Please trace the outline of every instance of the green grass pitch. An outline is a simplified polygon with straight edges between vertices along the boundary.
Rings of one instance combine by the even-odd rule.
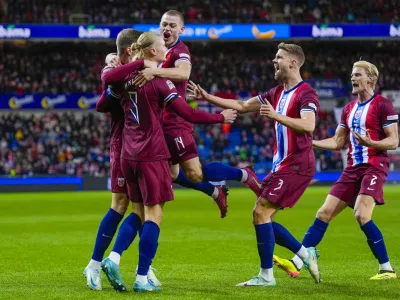
[[[400,299],[400,279],[374,282],[367,280],[377,272],[377,263],[370,252],[364,236],[353,217],[352,210],[348,209],[332,222],[320,246],[320,267],[324,283],[315,285],[307,271],[303,271],[298,279],[291,279],[279,269],[275,269],[277,287],[257,288],[234,287],[237,283],[247,280],[259,272],[259,263],[251,217],[251,212],[255,198],[248,189],[232,189],[230,193],[228,218],[221,220],[217,208],[208,197],[196,191],[175,190],[176,200],[166,205],[157,256],[153,264],[157,275],[164,285],[159,294],[137,294],[132,291],[134,272],[137,262],[137,240],[122,257],[121,270],[129,291],[123,294],[115,293],[103,275],[103,291],[97,292],[88,290],[82,272],[90,257],[99,221],[110,205],[111,194],[107,192],[0,194],[0,299],[7,299],[173,299],[318,299]],[[392,264],[400,270],[400,187],[388,186],[385,191],[387,204],[376,209],[374,219],[383,232]],[[284,225],[300,240],[314,218],[317,209],[323,202],[329,187],[310,187],[295,208],[278,213],[276,220]],[[292,256],[288,251],[277,246],[275,252],[282,256]]]

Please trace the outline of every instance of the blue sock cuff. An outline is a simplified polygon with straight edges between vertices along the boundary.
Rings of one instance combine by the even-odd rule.
[[[369,230],[367,229],[374,227],[372,226],[376,226],[373,221],[374,220],[371,220],[369,221],[363,225],[360,226],[360,227],[363,231],[365,230]]]
[[[260,224],[258,224],[254,225],[256,231],[263,230],[271,228],[272,229],[273,227],[272,222],[268,222],[270,223]]]
[[[123,217],[124,216],[118,213],[118,212],[111,208],[110,208],[108,212],[106,213],[109,214],[111,217],[116,218],[120,218],[120,221]]]
[[[314,225],[318,228],[325,230],[326,230],[329,224],[330,223],[327,223],[317,218],[314,221]]]
[[[127,218],[129,218],[132,223],[135,227],[139,227],[138,228],[142,226],[142,223],[140,218],[136,213],[132,212]]]
[[[151,226],[153,228],[158,230],[159,231],[160,231],[160,227],[154,222],[150,220],[148,220],[144,222],[143,225],[144,227],[144,225]]]

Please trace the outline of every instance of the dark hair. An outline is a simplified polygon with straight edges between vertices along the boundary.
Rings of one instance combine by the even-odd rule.
[[[120,32],[119,33],[116,40],[116,44],[118,53],[119,53],[124,49],[128,48],[134,43],[138,40],[139,36],[144,32],[133,29],[125,29]]]

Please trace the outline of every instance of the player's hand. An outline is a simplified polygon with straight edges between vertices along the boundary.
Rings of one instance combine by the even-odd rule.
[[[154,73],[153,74],[154,70],[153,68],[147,68],[139,72],[135,79],[133,83],[135,86],[140,87],[144,86],[147,82],[155,78]]]
[[[276,120],[278,115],[270,103],[271,102],[266,101],[265,100],[266,104],[261,105],[260,114],[261,115],[266,117],[272,120]]]
[[[118,56],[111,53],[112,54],[107,55],[106,60],[107,65],[113,67],[117,67],[122,66],[122,64]]]
[[[362,146],[371,147],[373,143],[367,130],[365,135],[361,135],[358,133],[354,131],[352,131],[352,135],[353,134],[355,138],[357,143]]]
[[[202,96],[200,91],[197,86],[194,82],[190,80],[188,83],[187,90],[187,97],[193,99],[198,100],[202,99]]]
[[[227,110],[223,110],[221,113],[224,117],[224,123],[226,124],[230,124],[234,122],[236,120],[237,116],[237,111],[232,109],[225,109]]]

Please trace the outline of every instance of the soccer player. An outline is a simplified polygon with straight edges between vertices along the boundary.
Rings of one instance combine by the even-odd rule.
[[[225,191],[210,184],[209,181],[213,181],[217,182],[227,180],[241,181],[258,195],[260,191],[260,183],[254,171],[249,167],[241,169],[231,167],[215,162],[202,166],[200,162],[193,131],[193,125],[175,113],[171,107],[167,107],[164,119],[164,128],[165,136],[171,155],[171,171],[174,182],[183,186],[202,191],[214,198],[220,209],[221,217],[225,217],[227,210]],[[148,68],[140,72],[134,83],[140,86],[154,77],[167,78],[173,81],[179,93],[183,98],[186,94],[186,90],[191,71],[191,57],[188,47],[179,39],[179,35],[183,33],[185,29],[184,24],[184,17],[179,11],[171,10],[163,14],[160,24],[160,33],[163,37],[168,50],[166,57],[166,61],[162,64],[162,68]]]
[[[121,170],[120,161],[120,155],[122,144],[122,132],[124,121],[123,112],[118,101],[112,101],[114,96],[118,97],[107,88],[103,93],[96,106],[98,111],[111,113],[110,157],[111,165],[111,184],[112,200],[111,207],[101,221],[98,231],[92,257],[84,272],[87,282],[88,287],[93,290],[102,290],[100,273],[101,263],[105,252],[113,238],[117,228],[125,213],[129,204],[126,194],[125,180]],[[130,47],[133,42],[135,42],[142,32],[131,29],[125,29],[120,32],[117,37],[116,42],[119,60],[124,64],[129,62],[132,53]],[[102,75],[108,72],[111,68],[106,66],[102,71]],[[114,88],[118,93],[123,86],[114,86]]]
[[[348,163],[341,176],[331,189],[324,203],[317,213],[314,222],[309,228],[303,240],[303,246],[314,247],[318,245],[322,239],[330,222],[347,207],[354,209],[354,216],[366,236],[368,244],[374,256],[379,261],[379,272],[370,280],[377,280],[398,278],[390,263],[382,233],[372,219],[372,215],[375,205],[384,205],[383,186],[387,176],[389,167],[389,158],[386,150],[396,149],[399,143],[398,132],[398,116],[391,101],[373,92],[380,73],[376,66],[366,61],[357,61],[353,66],[351,77],[353,87],[352,94],[357,94],[357,98],[346,105],[342,111],[341,120],[334,137],[318,141],[313,140],[313,146],[328,150],[340,150],[349,139]],[[297,277],[303,265],[296,255],[291,261],[274,256],[274,261],[276,265],[293,277]]]
[[[209,102],[221,107],[234,109],[241,113],[260,111],[260,114],[274,121],[275,135],[275,146],[272,170],[262,183],[262,193],[258,198],[253,213],[253,221],[256,233],[258,251],[261,262],[261,269],[258,275],[245,282],[238,284],[238,286],[275,286],[276,282],[273,273],[273,254],[275,243],[287,248],[300,257],[310,272],[315,282],[320,283],[320,275],[316,252],[313,247],[306,248],[293,237],[287,229],[273,220],[278,211],[289,207],[293,207],[302,195],[314,176],[316,164],[312,146],[312,133],[315,127],[315,122],[319,107],[317,93],[301,79],[300,68],[306,60],[302,49],[299,45],[280,43],[274,61],[275,78],[283,83],[263,94],[245,101],[225,99],[210,95],[200,87],[190,83],[189,91],[197,98],[202,98]]]
[[[126,250],[133,241],[138,231],[141,230],[143,220],[141,206],[133,205],[133,213],[124,220],[119,231],[113,250],[108,257],[101,264],[103,270],[106,274],[112,286],[119,291],[125,291],[126,287],[122,279],[119,269],[120,258],[124,250]],[[153,57],[151,52],[161,47],[157,43],[153,46],[156,40],[161,42],[166,52],[165,44],[160,35],[154,34],[151,36],[147,36],[146,39],[148,42],[144,44],[146,55],[142,52],[136,54],[140,57],[144,56],[146,57],[150,56],[153,60],[146,59],[144,60],[137,60],[111,70],[102,76],[102,80],[106,84],[117,82],[124,80],[128,77],[134,74],[136,78],[138,69],[150,62],[154,64],[154,60],[158,61],[157,56]],[[236,117],[236,112],[233,110],[226,110],[218,114],[210,114],[200,110],[196,110],[192,108],[180,97],[180,101],[175,101],[170,104],[174,112],[186,120],[195,123],[209,124],[216,123],[232,123]],[[140,124],[139,115],[133,111],[138,105],[131,97],[131,93],[126,88],[127,84],[125,84],[122,101],[131,101],[133,106],[131,113],[133,117],[137,119]],[[160,286],[161,284],[155,277],[150,268],[148,276],[153,286]],[[176,89],[171,81],[167,80],[168,86],[172,89]],[[124,138],[129,138],[125,134]]]
[[[124,111],[125,122],[123,132],[123,145],[121,155],[122,170],[126,180],[128,196],[141,213],[141,219],[145,221],[143,225],[139,245],[139,263],[133,289],[137,292],[149,292],[161,290],[147,277],[149,268],[157,250],[164,203],[173,200],[172,181],[168,162],[170,155],[164,136],[163,127],[163,115],[165,107],[172,106],[175,112],[184,117],[191,115],[193,111],[179,94],[171,81],[164,78],[156,78],[150,81],[142,87],[137,87],[134,83],[137,71],[127,76],[124,81],[126,92],[129,97],[121,98],[121,105]],[[157,64],[165,61],[166,46],[162,38],[158,33],[148,32],[142,34],[133,46],[138,59],[148,59]],[[198,111],[204,123],[215,123],[224,121],[224,114],[210,114]]]

